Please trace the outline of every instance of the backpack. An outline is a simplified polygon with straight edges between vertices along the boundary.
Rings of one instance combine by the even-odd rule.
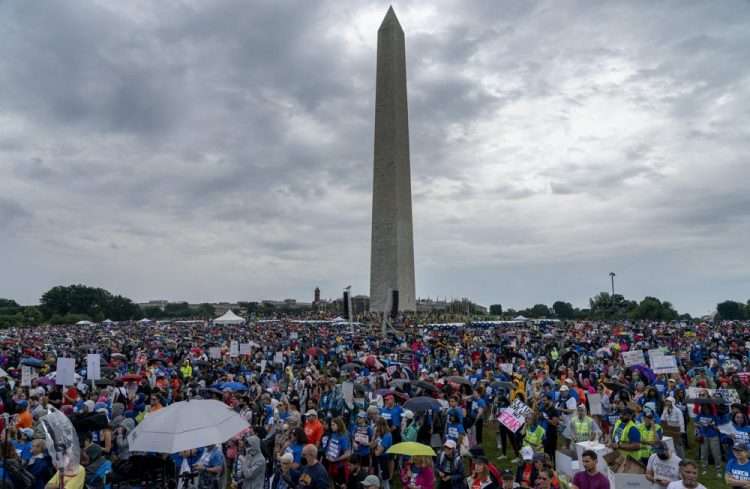
[[[5,460],[5,468],[8,472],[9,476],[12,480],[16,489],[29,489],[34,486],[35,479],[34,475],[28,470],[20,464],[19,460]]]

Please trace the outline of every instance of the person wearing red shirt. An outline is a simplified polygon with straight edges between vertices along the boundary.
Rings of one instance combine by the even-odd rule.
[[[609,481],[607,477],[597,471],[597,455],[595,451],[587,450],[582,453],[581,460],[584,471],[577,473],[574,477],[572,483],[572,489],[610,489]]]
[[[323,425],[318,418],[316,411],[311,409],[306,412],[305,415],[306,419],[304,427],[304,431],[308,441],[308,443],[319,446],[320,442],[321,441],[325,430]]]

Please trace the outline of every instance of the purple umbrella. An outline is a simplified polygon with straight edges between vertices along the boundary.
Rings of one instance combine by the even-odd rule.
[[[640,375],[640,376],[648,381],[648,383],[654,383],[656,380],[656,374],[649,368],[642,365],[636,365],[632,366],[632,371],[637,371]]]

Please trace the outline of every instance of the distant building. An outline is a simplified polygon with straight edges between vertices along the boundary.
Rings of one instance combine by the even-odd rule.
[[[320,298],[321,292],[319,287],[316,287],[314,291],[314,296],[313,305],[315,305],[319,304],[321,300]]]
[[[141,309],[150,308],[158,308],[164,312],[165,307],[169,304],[169,300],[151,300],[145,303],[139,303],[138,305]]]

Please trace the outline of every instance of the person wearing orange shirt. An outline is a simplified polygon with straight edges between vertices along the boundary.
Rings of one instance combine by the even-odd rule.
[[[16,423],[16,428],[20,430],[24,428],[31,428],[33,424],[33,417],[28,407],[28,402],[25,400],[21,400],[16,403],[18,414],[18,419]]]
[[[304,430],[308,443],[319,446],[325,430],[323,425],[318,418],[316,411],[311,409],[305,413],[306,421],[305,420]]]

